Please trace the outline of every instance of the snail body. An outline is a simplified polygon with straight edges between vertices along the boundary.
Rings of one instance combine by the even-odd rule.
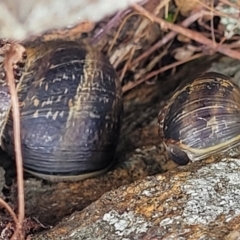
[[[52,181],[67,180],[79,180],[94,176],[106,171],[113,162],[120,131],[122,115],[122,100],[121,85],[116,72],[106,57],[88,45],[71,41],[49,41],[36,44],[30,42],[25,44],[26,52],[26,58],[20,79],[17,84],[20,109],[21,135],[22,151],[25,170],[38,177]],[[6,111],[5,123],[2,132],[2,148],[12,156],[14,152],[13,139],[13,121],[11,111]]]
[[[191,161],[198,161],[210,157],[227,156],[234,157],[240,155],[240,88],[229,78],[221,74],[212,72],[200,75],[188,82],[183,82],[173,95],[170,100],[159,114],[159,130],[168,153],[171,159],[178,164],[184,165]]]

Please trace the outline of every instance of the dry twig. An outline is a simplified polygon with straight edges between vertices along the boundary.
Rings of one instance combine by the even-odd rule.
[[[12,44],[9,50],[6,54],[4,61],[4,68],[5,66],[7,80],[11,97],[12,104],[13,126],[14,135],[14,139],[15,155],[17,172],[18,192],[18,220],[16,226],[16,230],[12,238],[13,239],[23,239],[23,235],[22,230],[25,212],[24,201],[24,191],[23,174],[22,153],[21,149],[20,126],[20,119],[19,106],[17,92],[15,86],[14,76],[13,69],[13,65],[20,61],[25,50],[23,46],[19,44]]]
[[[7,203],[8,202],[6,202],[2,199],[0,197],[0,205],[2,205],[9,213],[13,219],[16,225],[18,224],[18,219],[16,215],[12,209]]]

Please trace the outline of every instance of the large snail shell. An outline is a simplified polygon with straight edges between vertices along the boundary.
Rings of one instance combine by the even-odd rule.
[[[44,179],[53,181],[66,180],[79,180],[100,174],[108,169],[113,163],[120,132],[123,108],[122,99],[121,84],[115,70],[106,57],[88,45],[76,42],[66,41],[49,41],[26,45],[26,61],[21,78],[17,86],[20,109],[22,151],[23,155],[24,169],[32,174]],[[13,124],[12,113],[8,111],[5,127],[3,131],[2,142],[3,147],[10,155],[14,153],[13,130]]]
[[[224,75],[212,72],[210,72],[199,76],[191,81],[183,83],[177,90],[163,110],[159,115],[159,120],[160,132],[164,139],[164,143],[173,161],[179,164],[186,164],[190,161],[197,161],[212,156],[237,156],[240,152],[240,88],[234,82]]]

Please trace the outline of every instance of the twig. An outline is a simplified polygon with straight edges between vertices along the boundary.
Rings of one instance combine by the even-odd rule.
[[[0,197],[0,205],[2,205],[9,213],[13,219],[16,225],[18,224],[18,220],[16,215],[12,209],[7,203],[8,202],[6,202],[2,199]]]
[[[90,39],[90,43],[92,44],[96,44],[102,37],[105,33],[105,36],[114,26],[119,24],[119,22],[131,11],[128,9],[126,10],[117,12],[117,14],[109,21],[108,21],[107,25],[102,28],[96,32],[94,36]]]
[[[211,11],[212,15],[210,23],[211,23],[211,32],[212,40],[216,45],[216,40],[214,32],[214,23],[213,19],[214,15],[213,11],[214,7],[214,3],[212,0],[211,4],[212,6]]]
[[[110,55],[110,53],[120,33],[123,27],[128,19],[133,16],[140,15],[141,15],[141,14],[133,12],[134,13],[131,13],[124,18],[117,31],[108,49],[108,50],[107,54]]]
[[[119,11],[113,16],[111,20],[108,21],[107,25],[97,31],[94,35],[90,40],[91,45],[92,44],[96,44],[104,35],[108,34],[109,31],[114,27],[119,24],[119,23],[127,14],[131,12],[131,9],[125,9],[127,10]],[[149,0],[144,0],[139,3],[139,4],[143,5],[144,4]]]
[[[232,58],[240,60],[240,52],[232,50],[226,45],[217,45],[209,39],[204,37],[202,34],[183,27],[163,20],[163,19],[157,17],[149,12],[139,5],[135,3],[136,4],[132,4],[132,6],[135,10],[140,12],[151,18],[156,22],[160,24],[160,26],[163,26],[177,33],[185,36],[195,41],[205,45],[219,52]]]
[[[24,205],[24,191],[23,174],[22,153],[21,148],[20,125],[20,119],[19,106],[17,92],[15,86],[14,76],[13,69],[13,65],[22,59],[22,56],[25,50],[24,47],[19,44],[12,44],[9,50],[6,54],[4,61],[4,68],[5,66],[7,80],[11,97],[12,105],[13,125],[14,137],[14,141],[15,155],[17,172],[18,200],[18,219],[15,232],[12,239],[23,239],[23,235],[22,230],[25,212]]]
[[[120,80],[122,83],[122,81],[127,70],[128,66],[129,65],[131,61],[136,48],[136,46],[133,46],[131,50],[130,51],[129,57],[128,58],[126,62],[127,63],[125,63],[120,75]]]

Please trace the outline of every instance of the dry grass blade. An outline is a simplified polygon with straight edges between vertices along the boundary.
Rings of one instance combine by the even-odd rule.
[[[7,80],[11,97],[12,105],[13,123],[14,139],[15,155],[17,171],[18,193],[18,211],[19,211],[17,224],[16,226],[16,230],[12,238],[13,239],[23,239],[22,227],[25,213],[24,198],[24,191],[23,174],[22,153],[21,149],[20,126],[20,119],[19,106],[17,92],[15,86],[14,76],[13,69],[13,65],[22,59],[22,56],[25,50],[24,47],[19,44],[12,44],[9,50],[6,54],[4,61],[4,68],[5,66]]]

